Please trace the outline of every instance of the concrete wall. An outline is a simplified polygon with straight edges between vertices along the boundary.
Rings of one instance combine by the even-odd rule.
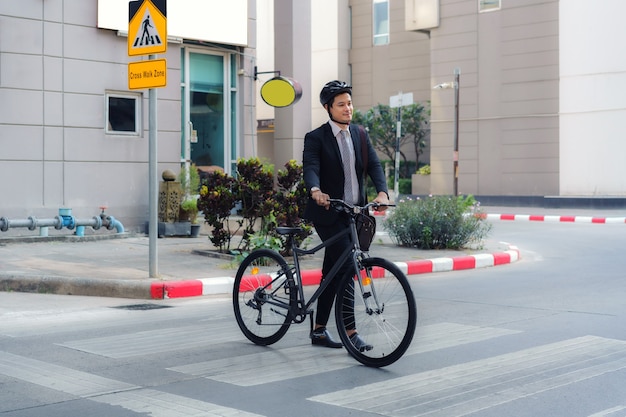
[[[560,194],[566,196],[626,196],[626,165],[624,159],[626,148],[624,121],[626,117],[626,55],[622,53],[621,41],[626,35],[626,28],[622,21],[626,11],[626,3],[619,0],[607,0],[598,4],[575,0],[560,3],[560,99]]]
[[[427,34],[405,30],[405,3],[400,1],[391,1],[389,10],[390,26],[390,41],[388,45],[373,46],[372,2],[352,0],[350,4],[352,11],[352,47],[349,55],[352,72],[353,98],[355,108],[364,112],[379,104],[389,105],[390,97],[403,93],[412,93],[414,102],[427,105],[430,100],[430,42]],[[401,148],[409,160],[415,160],[414,145],[410,143]],[[424,154],[420,156],[420,162],[428,162],[430,150],[427,146]]]
[[[460,75],[459,192],[463,194],[496,195],[559,195],[559,1],[529,0],[522,2],[502,2],[502,9],[480,14],[475,0],[441,0],[441,25],[431,32],[432,85],[453,80],[454,67],[460,68]],[[453,176],[452,172],[454,101],[453,90],[434,90],[432,94],[431,185],[434,194],[452,193]]]

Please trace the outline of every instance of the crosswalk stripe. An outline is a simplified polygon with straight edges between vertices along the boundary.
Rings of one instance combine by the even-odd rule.
[[[135,356],[152,354],[184,349],[201,348],[216,344],[243,339],[235,325],[220,326],[213,323],[211,329],[205,331],[197,325],[174,328],[161,328],[157,330],[144,331],[140,332],[66,342],[58,345],[111,358],[123,358]]]
[[[616,417],[623,416],[622,411],[626,410],[626,406],[618,406],[609,409],[603,410],[597,413],[595,413],[589,416],[590,417],[605,417],[614,416]],[[619,413],[621,414],[616,414]]]
[[[208,361],[169,368],[174,371],[241,386],[252,386],[323,373],[347,368],[356,365],[355,361],[342,350],[321,349],[309,345],[278,349],[271,347],[265,348],[259,353],[229,358]],[[512,334],[518,332],[504,329],[470,326],[451,323],[441,323],[418,328],[416,336],[405,356],[489,339]],[[260,372],[250,372],[250,363],[264,371]]]
[[[60,366],[0,351],[0,373],[24,381],[58,391],[81,397],[88,397],[138,388],[137,386]]]
[[[144,389],[138,386],[61,366],[5,352],[0,351],[0,374],[50,389],[105,404],[122,407],[126,409],[156,417],[264,417],[260,415],[168,393],[149,389]]]
[[[260,415],[201,401],[186,397],[159,391],[148,389],[143,389],[132,391],[119,393],[93,398],[94,401],[111,405],[117,406],[153,417],[186,417],[190,416],[199,417],[264,417]]]
[[[621,369],[626,368],[626,342],[591,336],[586,336],[511,353],[390,380],[383,384],[375,383],[310,398],[315,401],[392,417],[418,416],[439,417],[460,417],[502,404]]]

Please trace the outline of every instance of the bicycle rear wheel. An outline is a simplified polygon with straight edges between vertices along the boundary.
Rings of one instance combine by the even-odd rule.
[[[367,366],[374,367],[388,366],[398,360],[407,350],[412,340],[415,330],[417,319],[416,301],[407,278],[395,264],[380,258],[367,258],[362,260],[361,279],[368,287],[362,292],[356,279],[345,279],[340,285],[337,293],[335,312],[338,331],[341,339],[348,352],[358,361]],[[346,329],[356,329],[361,338],[368,345],[359,349],[351,342]]]
[[[267,249],[260,249],[253,252],[245,258],[239,267],[235,277],[233,292],[233,304],[235,317],[242,332],[249,340],[259,345],[270,345],[281,339],[287,331],[292,321],[290,310],[292,306],[296,307],[297,294],[292,273],[284,258],[277,252]]]

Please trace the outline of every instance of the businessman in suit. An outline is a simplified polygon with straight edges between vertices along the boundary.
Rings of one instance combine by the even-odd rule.
[[[390,204],[384,171],[366,132],[351,124],[353,109],[351,94],[351,86],[344,82],[335,80],[327,83],[320,92],[320,102],[329,114],[329,121],[321,126],[306,134],[304,142],[303,165],[305,186],[311,194],[303,217],[312,221],[320,238],[325,241],[349,226],[349,219],[334,210],[329,210],[329,198],[342,199],[350,204],[364,205],[366,201],[366,176],[369,175],[378,193],[374,201],[383,205]],[[333,348],[341,348],[342,344],[332,339],[326,327],[340,278],[350,273],[350,265],[345,262],[338,275],[320,296],[318,300],[314,327],[311,334],[312,344]],[[326,248],[322,270],[322,281],[331,269],[350,242],[349,236],[345,234],[344,238]],[[352,343],[361,351],[372,350],[371,346],[359,336],[353,323],[346,326]],[[367,147],[366,152],[362,150],[363,142]],[[367,154],[367,162],[363,160],[363,154]],[[366,135],[362,143],[361,135]],[[366,165],[368,172],[363,172]]]

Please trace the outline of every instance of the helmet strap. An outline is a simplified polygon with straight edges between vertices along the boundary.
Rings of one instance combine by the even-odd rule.
[[[323,106],[326,108],[326,109],[328,113],[330,120],[340,125],[344,125],[348,126],[349,124],[350,123],[345,123],[337,120],[333,118],[331,113],[329,109],[330,109],[330,105],[327,104]]]

